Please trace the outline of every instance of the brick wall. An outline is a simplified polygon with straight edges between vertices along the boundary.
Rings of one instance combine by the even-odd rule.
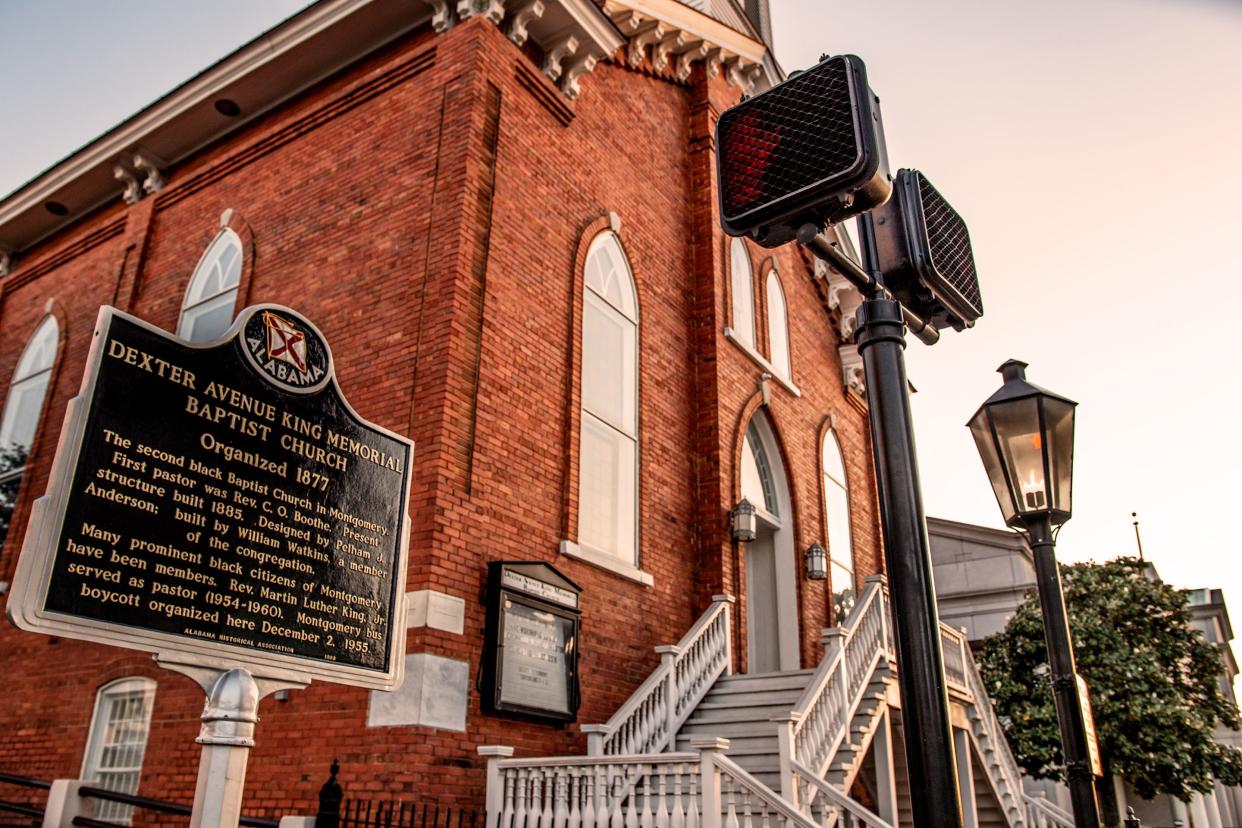
[[[484,620],[481,599],[487,560],[535,559],[550,562],[583,587],[582,723],[605,721],[657,663],[652,646],[677,641],[717,591],[745,596],[740,557],[727,535],[727,513],[738,497],[737,465],[746,419],[761,405],[760,366],[725,337],[728,245],[716,222],[711,128],[737,91],[699,72],[688,85],[606,62],[585,78],[570,121],[530,92],[529,58],[488,22],[475,18],[440,36],[418,31],[171,171],[166,189],[132,207],[110,205],[23,255],[19,269],[0,284],[0,377],[8,377],[49,302],[62,323],[63,345],[14,523],[0,556],[0,578],[11,579],[30,503],[45,487],[65,404],[76,393],[98,306],[109,302],[173,331],[189,275],[228,210],[248,249],[241,301],[288,303],[316,323],[331,343],[343,392],[363,416],[415,439],[409,589],[434,588],[466,599],[465,635],[413,628],[407,649],[467,661],[476,676]],[[367,692],[317,683],[286,702],[265,699],[247,785],[247,811],[274,814],[309,810],[332,757],[340,757],[347,795],[428,795],[477,803],[482,788],[478,744],[510,744],[522,755],[583,751],[578,729],[483,714],[472,690],[465,734],[418,727],[366,728]],[[640,310],[640,566],[654,578],[649,587],[558,552],[575,529],[582,252],[615,213],[637,285]],[[95,693],[103,683],[129,674],[159,681],[142,783],[143,794],[189,801],[196,771],[200,692],[189,680],[156,669],[146,655],[19,633],[1,628],[0,769],[48,777],[74,776],[79,772]],[[785,288],[796,396],[770,381],[767,413],[778,435],[792,495],[803,664],[817,663],[819,630],[831,620],[826,585],[800,577],[800,550],[825,538],[819,443],[826,419],[834,418],[850,476],[856,571],[859,579],[881,567],[865,411],[843,388],[835,330],[798,251],[751,248],[760,331],[765,329],[761,265],[772,256]],[[744,661],[744,624],[735,625]]]

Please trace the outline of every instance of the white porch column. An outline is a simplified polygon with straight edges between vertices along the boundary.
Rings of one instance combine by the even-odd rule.
[[[1223,828],[1221,815],[1215,795],[1215,790],[1213,793],[1203,796],[1203,801],[1210,828]]]
[[[897,781],[894,766],[893,744],[890,711],[886,706],[877,727],[872,743],[872,750],[876,771],[876,794],[878,815],[895,828],[899,828],[898,819]],[[965,826],[965,828],[974,828],[974,826]]]
[[[1177,798],[1169,795],[1167,799],[1170,805],[1171,817],[1174,828],[1187,828],[1190,823],[1189,811],[1187,805]]]
[[[1192,796],[1189,808],[1190,817],[1193,824],[1193,828],[1211,828],[1204,802],[1204,797],[1200,794],[1196,792]]]
[[[701,775],[700,792],[702,798],[701,823],[702,828],[721,828],[723,805],[721,787],[721,775],[715,764],[715,754],[727,751],[731,741],[727,739],[708,736],[695,736],[691,738],[690,748],[701,753],[700,771]]]
[[[978,828],[977,802],[972,767],[972,759],[968,735],[965,730],[954,727],[952,731],[959,790],[962,808],[963,828]]]

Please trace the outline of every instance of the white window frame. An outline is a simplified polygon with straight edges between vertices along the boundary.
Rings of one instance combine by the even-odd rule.
[[[775,268],[770,269],[765,280],[765,295],[767,308],[768,328],[769,360],[779,376],[792,379],[791,348],[788,319],[788,308],[783,285]]]
[[[101,779],[101,774],[123,772],[136,774],[131,790],[119,791],[125,793],[137,793],[145,753],[149,739],[156,684],[154,680],[144,677],[127,677],[110,682],[98,690],[92,716],[86,750],[83,759],[81,778],[105,787],[107,779]],[[107,768],[101,766],[104,751],[108,746],[108,726],[111,722],[112,702],[116,697],[129,695],[142,692],[142,742],[137,754],[137,762],[122,766]],[[100,801],[96,818],[128,825],[132,821],[133,806],[107,801]]]
[[[831,572],[833,566],[848,571],[850,579],[849,588],[857,593],[851,514],[849,487],[843,452],[834,428],[829,427],[824,436],[821,448],[821,472],[823,487],[824,527]],[[833,543],[834,525],[840,521],[844,526],[844,540],[848,547],[843,557]],[[843,497],[844,508],[834,510],[834,501],[830,494],[834,490],[839,490]],[[831,582],[835,608],[835,597],[841,585]],[[830,452],[835,452],[835,463],[830,462]],[[834,469],[840,469],[840,480],[835,477]],[[839,617],[833,620],[839,625],[843,620]],[[841,530],[836,530],[837,536],[841,538]]]
[[[733,237],[730,247],[730,289],[731,305],[730,330],[736,342],[751,350],[755,350],[757,338],[757,319],[754,286],[753,271],[746,246],[741,238]],[[740,319],[739,310],[744,308],[749,319]]]
[[[640,387],[639,355],[641,351],[638,294],[632,270],[620,239],[614,231],[606,230],[595,237],[588,248],[583,277],[581,349],[583,355],[579,383],[581,403],[579,409],[578,542],[564,541],[561,545],[562,552],[648,585],[653,582],[651,576],[639,569],[640,529],[640,448],[639,435]],[[584,484],[587,474],[583,436],[588,423],[615,433],[633,447],[633,489],[629,497],[630,514],[619,514],[619,519],[633,522],[628,537],[633,548],[606,549],[583,538]],[[632,345],[632,354],[619,356],[620,369],[629,372],[632,394],[627,396],[622,388],[620,422],[614,423],[606,412],[591,410],[585,391],[587,339],[591,334],[587,322],[588,305],[615,322],[632,326],[632,336],[622,338]],[[612,254],[615,268],[610,275],[618,279],[620,302],[614,302],[593,286],[589,275],[595,258],[606,246]],[[619,512],[624,501],[619,500],[617,506]]]
[[[244,247],[238,234],[226,226],[215,236],[200,258],[187,285],[180,312],[176,334],[184,339],[189,339],[187,331],[191,323],[199,318],[203,311],[220,307],[222,298],[232,294],[232,318],[236,313],[236,303],[244,267]],[[196,297],[202,283],[212,276],[225,252],[230,249],[236,249],[236,281],[229,284],[223,283],[229,271],[221,273],[222,288],[210,294]],[[196,339],[189,341],[206,342],[210,339]]]
[[[9,418],[17,412],[11,408],[15,400],[14,391],[22,386],[42,382],[43,389],[30,440],[32,444],[37,433],[50,386],[50,380],[58,357],[60,332],[59,324],[53,315],[47,314],[26,343],[10,384],[5,406],[0,421],[0,446],[17,445],[10,439],[16,421]],[[27,460],[19,467],[0,473],[0,486],[21,477],[25,472],[31,445],[25,445]],[[36,364],[30,364],[35,355],[34,348],[46,345],[49,340],[52,348],[42,350],[43,359]]]

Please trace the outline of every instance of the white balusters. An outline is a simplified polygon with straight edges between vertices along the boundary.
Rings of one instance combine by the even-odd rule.
[[[526,828],[528,785],[530,771],[523,769],[517,769],[515,786],[517,791],[517,799],[512,822],[515,828]]]
[[[739,824],[737,816],[735,797],[735,787],[733,777],[726,775],[722,775],[722,790],[726,805],[726,816],[724,824],[724,828],[739,828]]]
[[[669,749],[675,741],[676,731],[709,689],[719,675],[730,671],[732,657],[729,636],[731,596],[713,596],[713,603],[677,645],[656,647],[661,656],[661,664],[605,725],[584,725],[583,729],[589,736],[590,755],[641,755]]]
[[[698,788],[699,776],[696,772],[689,775],[689,804],[687,810],[685,828],[700,828],[700,818]]]
[[[881,582],[872,582],[868,586],[844,628],[824,631],[825,657],[794,710],[793,757],[823,772],[848,736],[847,730],[854,712],[878,665],[886,662],[889,646],[884,616],[887,611]]]

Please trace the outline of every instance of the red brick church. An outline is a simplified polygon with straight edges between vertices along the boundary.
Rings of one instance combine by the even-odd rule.
[[[0,557],[0,581],[8,592],[33,501],[45,492],[67,404],[78,392],[98,310],[108,304],[196,343],[220,337],[240,310],[255,303],[286,304],[317,324],[331,345],[341,389],[362,416],[413,440],[405,683],[393,693],[321,683],[263,699],[243,810],[267,817],[309,813],[334,756],[350,795],[484,805],[507,825],[544,812],[585,823],[584,808],[632,808],[610,783],[624,756],[649,756],[640,783],[651,809],[657,782],[690,797],[689,753],[712,756],[730,807],[844,814],[853,801],[864,824],[897,825],[907,816],[897,697],[882,578],[882,556],[861,363],[851,339],[858,293],[794,244],[772,251],[723,235],[717,216],[714,127],[721,110],[781,79],[765,0],[321,0],[222,60],[0,200],[0,381],[8,383],[0,432],[7,459],[0,483],[13,507]],[[26,633],[0,622],[0,772],[45,779],[88,779],[116,789],[187,803],[193,796],[202,690],[139,652]],[[493,710],[481,691],[489,562],[545,562],[580,589],[579,704],[568,722]],[[960,634],[944,631],[956,730],[968,809],[1017,827],[1034,820]],[[757,508],[756,539],[736,542],[730,516],[743,498]],[[815,545],[827,549],[826,568],[807,560]]]

